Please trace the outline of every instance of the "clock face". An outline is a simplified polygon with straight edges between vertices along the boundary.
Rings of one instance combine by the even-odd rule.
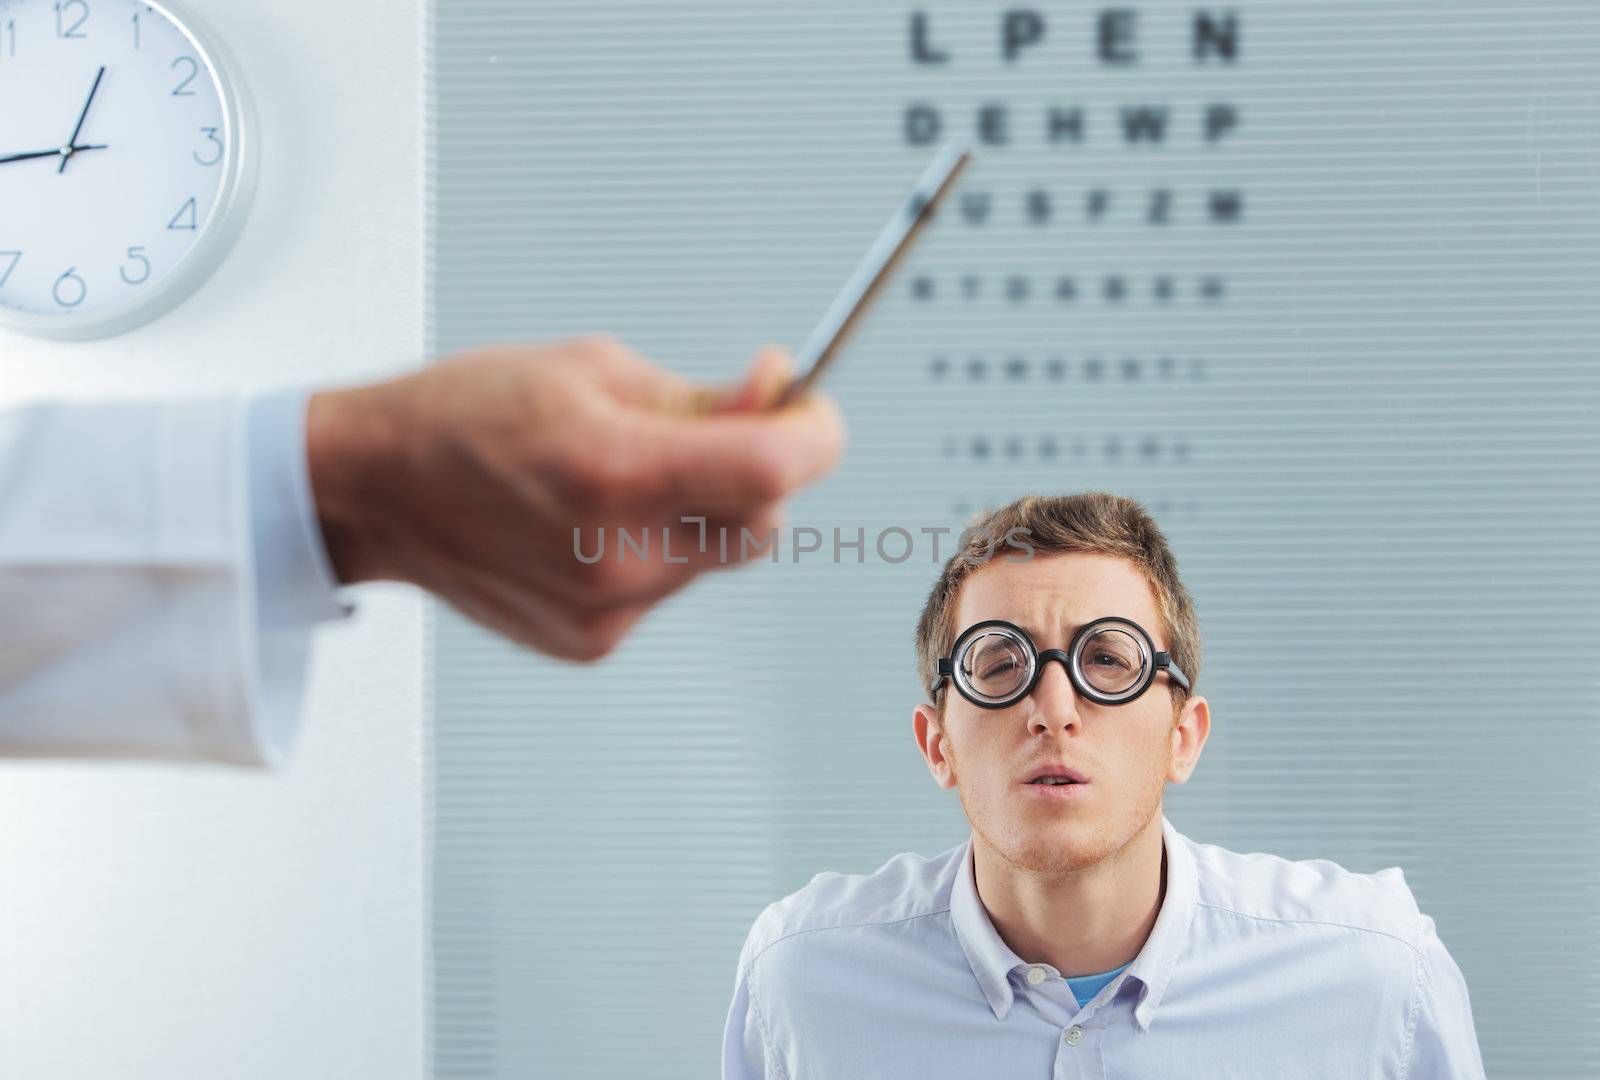
[[[111,0],[0,0],[0,326],[57,337],[93,337],[134,326],[170,308],[203,281],[230,243],[246,200],[245,114],[239,88],[215,42],[167,5]]]

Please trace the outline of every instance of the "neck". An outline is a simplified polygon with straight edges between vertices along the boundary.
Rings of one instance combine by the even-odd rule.
[[[1118,967],[1136,958],[1155,923],[1165,891],[1166,870],[1159,810],[1129,842],[1093,865],[1082,869],[1046,875],[1009,864],[975,833],[973,840],[974,876],[979,897],[1001,939],[1025,962],[1050,964],[1067,977],[1098,974]]]

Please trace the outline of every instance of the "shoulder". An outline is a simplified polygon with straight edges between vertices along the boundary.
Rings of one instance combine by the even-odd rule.
[[[893,925],[947,911],[959,857],[965,850],[965,843],[931,857],[909,852],[895,855],[871,873],[846,873],[827,871],[816,874],[805,886],[767,905],[751,926],[744,948],[744,963],[752,963],[780,943],[796,943],[831,931]]]
[[[1184,838],[1195,858],[1197,903],[1244,919],[1292,924],[1332,924],[1386,937],[1404,944],[1414,955],[1422,944],[1425,926],[1414,896],[1399,865],[1368,873],[1351,870],[1332,860],[1318,858],[1297,860],[1262,852],[1242,853]]]

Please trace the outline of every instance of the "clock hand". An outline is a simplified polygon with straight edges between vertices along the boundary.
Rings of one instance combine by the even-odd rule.
[[[0,164],[33,159],[62,155],[62,149],[53,149],[51,150],[23,153],[0,157]],[[105,144],[71,146],[68,153],[74,153],[79,151],[108,148]]]
[[[74,130],[64,146],[66,151],[62,156],[58,169],[58,173],[64,172],[65,166],[76,149],[76,140],[81,130],[88,112],[105,71],[105,66],[101,65],[90,91],[81,111]]]
[[[61,152],[59,148],[54,150],[41,151],[11,155],[4,157],[0,157],[0,164],[38,158],[58,156]]]

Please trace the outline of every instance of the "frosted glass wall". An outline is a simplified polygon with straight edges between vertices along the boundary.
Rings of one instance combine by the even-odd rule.
[[[867,537],[864,562],[823,553],[713,576],[665,604],[601,665],[573,667],[521,652],[441,609],[432,623],[432,1059],[438,1077],[712,1077],[739,944],[759,908],[825,869],[869,872],[898,851],[941,852],[966,836],[958,802],[930,780],[912,742],[912,625],[936,569],[927,541],[901,564],[880,559],[871,541],[884,528],[957,528],[972,511],[1023,492],[1110,488],[1146,502],[1171,539],[1201,614],[1213,730],[1195,778],[1168,791],[1167,814],[1195,839],[1370,870],[1398,863],[1468,979],[1489,1075],[1531,1079],[1599,1076],[1600,742],[1600,409],[1600,7],[1591,3],[1410,2],[1050,4],[449,0],[431,12],[431,348],[609,330],[666,365],[702,378],[734,378],[764,340],[797,346],[943,136],[973,137],[978,159],[829,379],[852,438],[840,471],[791,505],[791,524]]]

